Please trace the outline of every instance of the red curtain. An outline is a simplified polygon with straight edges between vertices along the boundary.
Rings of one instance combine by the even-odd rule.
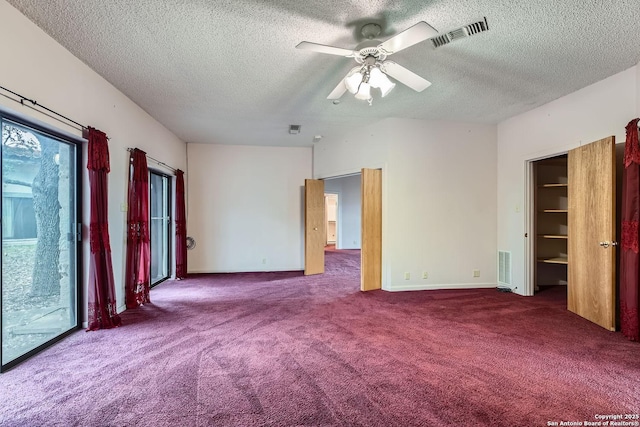
[[[127,308],[134,308],[150,301],[150,253],[149,218],[149,175],[145,152],[136,148],[130,153],[130,168],[128,194],[127,247],[125,283],[125,300]]]
[[[184,172],[178,169],[176,172],[176,211],[175,215],[176,237],[176,279],[182,279],[187,277],[187,246],[185,198]]]
[[[102,132],[90,127],[88,131],[88,160],[87,167],[89,176],[90,194],[90,223],[89,227],[90,245],[90,257],[88,295],[88,330],[106,329],[116,327],[121,324],[121,320],[117,313],[108,224],[108,191],[109,155],[107,136]]]
[[[639,302],[639,284],[640,280],[639,269],[639,248],[640,244],[638,231],[640,203],[640,148],[638,138],[638,119],[634,119],[626,126],[626,138],[623,175],[622,204],[622,227],[620,263],[620,305],[621,331],[629,340],[640,341],[640,319],[638,310]]]

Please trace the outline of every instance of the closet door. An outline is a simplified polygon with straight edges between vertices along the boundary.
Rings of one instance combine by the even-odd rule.
[[[362,169],[361,182],[361,237],[362,241],[361,252],[361,291],[367,291],[381,289],[382,281],[382,170],[378,169]]]
[[[326,237],[325,228],[324,181],[320,180],[305,179],[305,267],[304,274],[309,275],[320,274],[324,273],[324,249]]]
[[[612,136],[570,151],[568,157],[568,306],[569,310],[609,330],[615,330],[615,226],[615,137]]]

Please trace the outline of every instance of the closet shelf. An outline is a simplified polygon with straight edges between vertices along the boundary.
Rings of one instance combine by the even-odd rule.
[[[534,200],[533,231],[533,259],[535,264],[533,277],[536,287],[567,282],[569,264],[568,260],[569,238],[568,226],[569,214],[569,186],[573,181],[569,182],[567,155],[548,159],[543,159],[535,162],[533,172],[533,192]]]
[[[544,209],[540,212],[547,213],[568,213],[568,209]]]
[[[542,184],[537,187],[541,188],[567,188],[569,184],[565,183],[548,183],[546,184]]]
[[[551,258],[542,258],[538,259],[538,262],[554,264],[562,264],[567,265],[568,261],[567,257],[553,257]]]

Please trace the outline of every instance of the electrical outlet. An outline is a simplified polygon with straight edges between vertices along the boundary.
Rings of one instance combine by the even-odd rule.
[[[406,280],[410,280],[410,274],[409,272],[405,272],[404,275],[404,279]]]
[[[262,264],[265,265],[267,262],[267,258],[263,258],[262,260]]]
[[[480,270],[473,270],[473,277],[475,278],[480,277]]]
[[[422,275],[423,280],[424,279],[428,279],[428,272],[424,271]]]

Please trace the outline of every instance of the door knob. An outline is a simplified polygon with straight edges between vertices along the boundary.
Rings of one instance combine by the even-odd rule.
[[[605,241],[598,244],[605,249],[611,246],[617,246],[618,244],[618,242],[614,241],[608,242],[610,241]]]
[[[316,227],[314,227],[314,231],[317,231],[319,229]]]

